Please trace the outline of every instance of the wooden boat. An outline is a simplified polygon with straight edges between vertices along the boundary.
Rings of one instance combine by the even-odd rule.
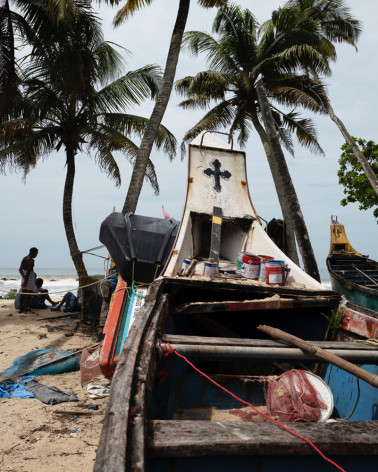
[[[378,262],[372,260],[356,251],[352,246],[347,238],[344,226],[337,221],[337,217],[332,218],[331,229],[331,238],[330,251],[327,260],[327,266],[330,276],[332,288],[336,291],[342,294],[349,300],[359,305],[378,311]]]
[[[347,421],[337,422],[285,423],[296,435],[291,434],[272,422],[252,421],[261,414],[247,408],[227,392],[231,392],[262,412],[265,406],[264,385],[277,375],[292,369],[313,369],[349,393],[349,402],[343,398],[343,408],[349,415],[356,403],[357,387],[351,388],[350,373],[339,382],[340,374],[317,357],[280,340],[274,340],[262,330],[261,324],[282,329],[305,340],[310,341],[346,360],[371,368],[371,377],[375,378],[378,353],[377,346],[363,342],[356,343],[345,339],[325,340],[329,320],[340,308],[340,294],[325,289],[293,263],[273,244],[264,231],[250,199],[245,168],[245,154],[211,135],[203,134],[190,145],[187,195],[181,224],[172,251],[161,276],[150,285],[145,301],[128,332],[112,381],[111,392],[96,457],[95,471],[264,471],[301,470],[322,471],[333,468],[303,440],[304,436],[348,471],[373,470],[378,452],[377,414],[375,388],[370,398],[363,380],[359,403],[370,405]],[[243,251],[266,255],[285,262],[291,271],[286,285],[270,285],[259,281],[232,277],[238,254]],[[204,264],[210,255],[224,270],[212,277],[203,276]],[[368,311],[359,320],[367,333],[378,329],[378,320]],[[193,276],[179,276],[184,260],[191,255],[198,261]],[[356,314],[352,305],[345,306],[340,332],[355,328],[349,322]],[[338,396],[334,396],[335,412],[338,417]],[[118,313],[125,312],[124,304],[119,303]],[[367,337],[347,332],[363,341]],[[332,409],[331,400],[325,407]]]

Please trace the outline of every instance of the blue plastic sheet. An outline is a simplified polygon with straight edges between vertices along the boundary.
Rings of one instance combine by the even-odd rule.
[[[0,384],[0,398],[35,398],[35,394],[25,389],[25,384],[36,378],[33,376],[25,376],[20,378],[14,379],[9,379]]]
[[[42,349],[40,350],[32,351],[25,355],[17,358],[13,361],[13,365],[4,371],[0,373],[3,378],[20,377],[32,373],[35,375],[58,374],[66,372],[80,370],[80,364],[81,352],[74,357],[64,358],[74,353],[69,351],[53,349]],[[50,365],[45,365],[45,364],[53,363]]]

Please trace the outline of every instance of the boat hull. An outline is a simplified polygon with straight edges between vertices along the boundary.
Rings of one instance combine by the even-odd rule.
[[[373,295],[374,294],[367,293],[361,290],[357,284],[353,284],[352,288],[350,283],[346,286],[346,282],[337,277],[330,271],[330,277],[332,289],[337,292],[342,294],[350,301],[359,305],[373,310],[378,311],[378,293]]]

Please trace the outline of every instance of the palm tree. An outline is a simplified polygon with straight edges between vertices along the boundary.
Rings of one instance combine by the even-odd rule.
[[[259,39],[257,35],[257,23],[251,12],[235,6],[230,6],[219,11],[213,25],[213,31],[219,34],[218,40],[206,33],[190,32],[185,35],[184,46],[195,54],[206,53],[209,69],[191,77],[186,77],[176,83],[176,90],[190,98],[181,103],[181,107],[207,109],[214,100],[216,104],[185,136],[183,141],[189,141],[204,129],[215,129],[229,126],[232,133],[238,132],[238,141],[243,147],[248,139],[252,126],[256,129],[263,143],[277,191],[285,222],[289,224],[288,236],[290,236],[290,223],[294,229],[306,271],[319,281],[319,274],[308,234],[295,190],[293,186],[280,143],[292,152],[291,132],[295,132],[299,142],[317,153],[322,151],[316,139],[316,132],[310,119],[300,119],[295,110],[285,113],[273,106],[272,99],[283,105],[296,106],[300,105],[313,111],[320,111],[327,98],[321,85],[304,74],[298,74],[298,65],[310,63],[321,70],[328,65],[312,45],[318,39],[309,35],[303,35],[302,23],[308,21],[307,16],[300,19],[281,18],[281,23],[286,22],[286,34],[276,35],[271,29]],[[295,261],[295,240],[292,236],[289,257]]]
[[[173,85],[181,46],[182,39],[185,28],[189,10],[190,0],[180,0],[176,20],[172,34],[161,86],[158,93],[155,104],[148,125],[141,141],[131,180],[123,208],[122,212],[135,211],[142,187],[147,165],[156,135],[168,104]],[[125,4],[118,12],[115,18],[114,22],[117,27],[120,24],[142,7],[151,5],[152,0],[126,0]],[[206,8],[215,7],[220,7],[227,4],[227,0],[198,0],[198,4]],[[111,5],[118,5],[125,0],[104,0]]]
[[[290,8],[295,7],[301,14],[306,13],[314,20],[314,24],[319,28],[323,36],[324,43],[339,43],[343,42],[351,45],[355,47],[362,29],[360,21],[353,17],[344,0],[289,0],[286,5]],[[324,104],[328,114],[332,120],[337,125],[345,140],[351,148],[355,156],[362,167],[375,193],[378,197],[378,180],[372,168],[355,142],[342,121],[335,113],[329,101]],[[328,48],[328,56],[329,60],[336,61],[336,52],[333,46]],[[314,77],[318,78],[316,71],[310,70]]]
[[[134,164],[138,148],[129,136],[139,137],[144,133],[148,120],[125,112],[127,108],[140,104],[143,99],[156,96],[161,80],[160,69],[156,66],[147,66],[120,76],[124,60],[110,44],[104,41],[97,17],[86,2],[81,2],[81,7],[71,19],[70,23],[49,22],[50,14],[39,10],[39,20],[50,27],[47,41],[43,34],[36,36],[30,56],[25,58],[20,76],[23,99],[13,107],[11,116],[0,124],[0,169],[4,172],[6,165],[22,168],[26,174],[43,158],[62,147],[65,151],[67,168],[63,199],[63,217],[66,234],[73,262],[79,275],[86,276],[86,272],[75,236],[72,219],[72,199],[75,174],[75,159],[78,152],[85,151],[92,155],[102,170],[119,185],[121,180],[119,169],[113,153],[119,150]],[[176,140],[168,130],[160,125],[155,144],[170,155],[175,153]],[[146,175],[157,192],[158,186],[153,164],[149,160]]]

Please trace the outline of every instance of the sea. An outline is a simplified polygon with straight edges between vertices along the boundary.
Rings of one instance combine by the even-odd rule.
[[[75,293],[78,286],[78,277],[73,268],[39,268],[38,266],[37,277],[44,279],[43,288],[47,289],[50,294],[54,294],[56,299],[62,297],[68,291]],[[0,268],[0,297],[4,298],[8,292],[14,289],[19,290],[21,283],[21,277],[17,268]],[[104,267],[96,267],[94,268],[87,268],[88,275],[93,275],[104,276]]]
[[[78,285],[78,279],[77,275],[72,268],[38,268],[37,277],[40,277],[44,280],[43,287],[49,290],[50,294],[54,294],[58,298],[63,296],[67,291],[75,292]],[[13,289],[19,290],[21,284],[21,277],[17,269],[13,268],[0,268],[0,297],[4,297],[7,293]],[[319,270],[322,284],[326,289],[331,289],[331,285],[329,275],[327,268],[320,268]],[[88,274],[93,275],[104,276],[104,267],[95,267],[93,268],[87,268]]]

